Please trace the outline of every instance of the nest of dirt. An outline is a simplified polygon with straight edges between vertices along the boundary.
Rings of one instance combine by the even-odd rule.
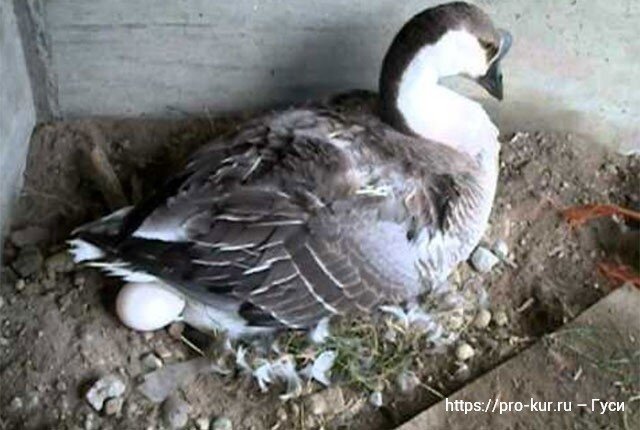
[[[604,220],[571,230],[559,214],[562,208],[585,203],[612,203],[635,209],[640,208],[640,158],[619,156],[572,136],[546,133],[519,133],[503,143],[499,190],[485,243],[489,248],[498,238],[507,244],[509,264],[500,264],[489,273],[480,274],[461,266],[451,282],[461,294],[471,289],[488,292],[488,302],[451,310],[442,323],[457,339],[443,352],[434,352],[412,332],[395,327],[400,337],[389,335],[389,326],[398,326],[393,318],[379,318],[378,322],[351,320],[334,324],[332,349],[340,351],[332,388],[326,390],[319,384],[310,384],[302,396],[283,402],[275,390],[263,395],[252,376],[201,374],[178,390],[179,405],[189,428],[208,428],[210,421],[223,417],[240,429],[291,429],[318,428],[385,429],[394,427],[565,323],[606,294],[612,284],[598,273],[597,263],[618,258],[620,239],[633,228],[620,219]],[[24,188],[4,250],[0,294],[0,429],[161,428],[168,425],[166,406],[151,402],[135,389],[140,377],[158,366],[187,361],[199,354],[184,339],[187,333],[174,326],[154,333],[134,333],[122,326],[114,316],[113,305],[119,283],[96,272],[71,265],[64,255],[64,241],[73,227],[107,213],[115,202],[95,183],[95,165],[88,162],[91,145],[98,143],[121,186],[122,198],[135,203],[183,163],[188,154],[214,136],[233,129],[240,118],[214,120],[162,121],[139,120],[50,123],[37,128],[31,143]],[[94,382],[105,375],[114,375],[125,384],[125,392],[98,412],[84,398]],[[373,351],[379,362],[373,373],[351,372],[349,354],[358,348]],[[310,345],[298,335],[287,335],[278,343],[303,364]]]

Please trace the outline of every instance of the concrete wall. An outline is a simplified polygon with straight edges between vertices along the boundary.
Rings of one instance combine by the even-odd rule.
[[[129,116],[133,115],[174,116],[184,112],[223,111],[271,105],[354,87],[375,88],[380,60],[393,35],[407,18],[438,1],[430,0],[319,0],[315,1],[251,0],[218,1],[202,0],[155,0],[127,1],[48,0],[44,12],[61,114],[70,118],[91,115]],[[506,101],[499,107],[498,120],[504,128],[564,129],[586,133],[609,145],[640,148],[640,91],[634,91],[635,81],[640,75],[640,44],[636,29],[640,20],[640,3],[636,0],[477,0],[497,21],[515,35],[515,46],[506,63]]]
[[[17,193],[21,184],[28,146],[30,136],[36,120],[35,109],[23,51],[13,7],[13,2],[8,0],[0,0],[0,233],[5,227],[11,204]]]

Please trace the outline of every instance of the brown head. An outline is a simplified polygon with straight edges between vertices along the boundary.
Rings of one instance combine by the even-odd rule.
[[[502,74],[500,68],[500,61],[508,51],[511,44],[511,37],[509,33],[495,28],[489,16],[476,6],[463,2],[453,2],[444,4],[425,10],[408,21],[395,37],[384,59],[380,76],[379,87],[384,119],[395,125],[403,121],[397,106],[402,84],[416,81],[421,73],[432,74],[427,78],[437,80],[445,76],[462,75],[474,80],[500,101],[503,97]]]

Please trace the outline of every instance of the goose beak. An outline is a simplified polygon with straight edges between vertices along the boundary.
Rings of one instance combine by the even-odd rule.
[[[489,94],[499,100],[503,100],[503,79],[500,67],[500,62],[508,52],[512,44],[512,37],[510,33],[505,30],[499,30],[500,36],[500,46],[498,52],[489,67],[485,75],[477,79],[477,81],[482,87],[486,89]]]
[[[499,64],[499,60],[495,60],[491,65],[485,75],[477,79],[477,81],[487,92],[498,100],[503,100],[503,82],[502,75]]]

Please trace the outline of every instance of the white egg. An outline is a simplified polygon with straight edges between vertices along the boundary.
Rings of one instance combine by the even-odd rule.
[[[159,329],[169,324],[174,321],[179,317],[185,306],[185,302],[181,297],[165,288],[153,283],[127,283],[120,291],[116,300],[116,312],[121,321],[127,326],[135,330],[142,331],[151,331]]]

